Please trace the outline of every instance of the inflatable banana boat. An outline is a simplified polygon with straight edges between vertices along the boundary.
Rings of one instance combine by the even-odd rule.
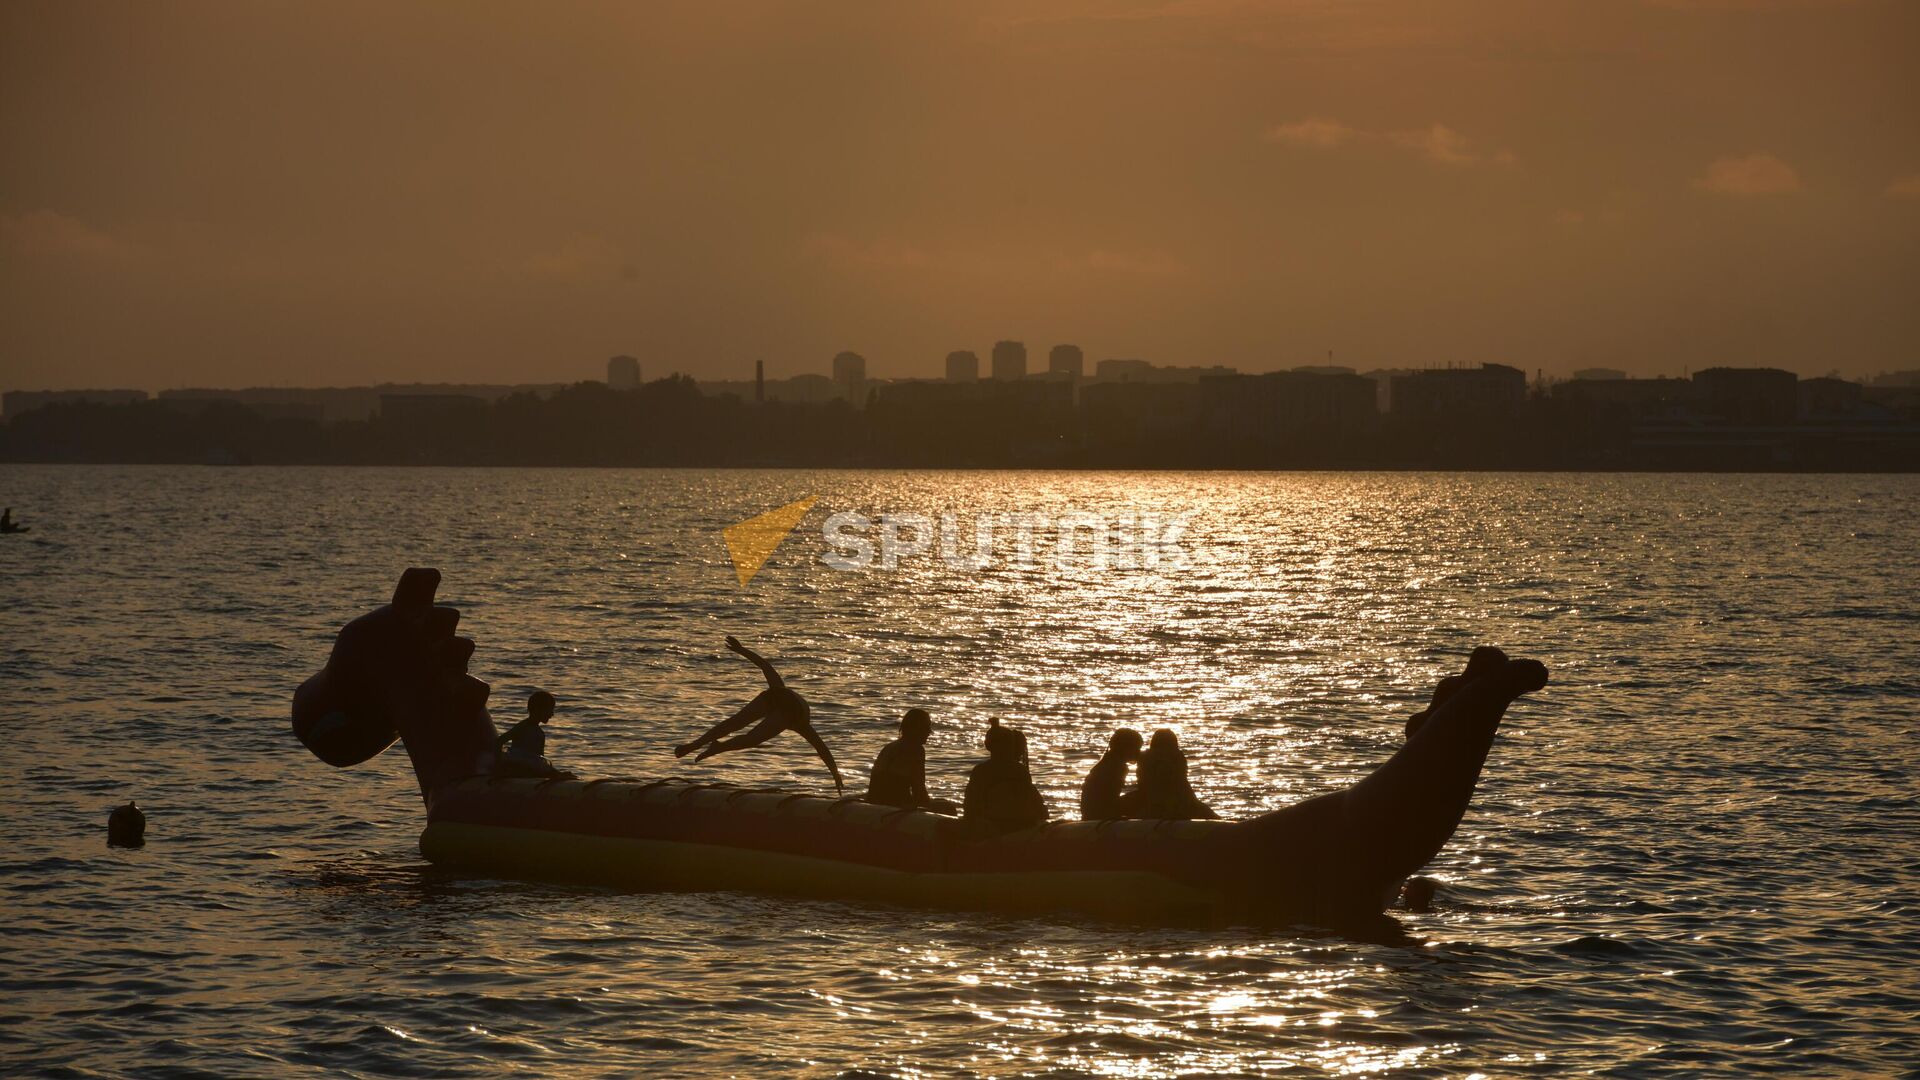
[[[473,642],[455,635],[459,612],[433,603],[440,573],[414,568],[405,572],[390,604],[346,624],[325,667],[295,692],[294,733],[321,760],[342,767],[364,762],[400,740],[409,754],[428,809],[420,850],[434,864],[508,877],[572,880],[648,889],[748,891],[899,905],[1018,911],[1063,910],[1149,921],[1298,920],[1338,923],[1378,913],[1451,836],[1464,813],[1506,707],[1547,680],[1542,665],[1478,649],[1463,675],[1448,678],[1400,751],[1358,783],[1246,821],[1057,822],[1001,836],[983,836],[963,821],[936,814],[812,796],[689,782],[512,778],[498,775],[486,684],[466,673]]]

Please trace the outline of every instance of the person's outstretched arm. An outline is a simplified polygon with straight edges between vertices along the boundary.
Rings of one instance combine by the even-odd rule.
[[[838,794],[844,795],[844,785],[840,771],[831,752],[819,735],[809,726],[799,728],[799,733],[807,740],[832,773]]]
[[[757,653],[741,644],[736,637],[729,635],[726,639],[726,645],[732,651],[748,660],[761,670],[768,682],[770,688],[776,690],[784,688],[784,682],[772,665]]]

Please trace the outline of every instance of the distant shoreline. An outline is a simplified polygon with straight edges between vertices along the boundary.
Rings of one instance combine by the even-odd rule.
[[[1378,409],[1372,380],[1348,375],[1231,376],[1190,384],[1122,383],[1088,386],[1078,402],[1068,382],[913,384],[857,408],[845,401],[798,404],[704,395],[690,379],[669,378],[624,391],[593,383],[490,401],[457,395],[389,395],[368,418],[321,420],[312,408],[231,402],[60,402],[33,409],[0,423],[0,461],[11,463],[372,466],[635,467],[1164,471],[1371,471],[1825,473],[1920,472],[1920,399],[1855,400],[1861,388],[1793,378],[1788,372],[1724,370],[1677,388],[1660,381],[1647,393],[1686,394],[1689,404],[1610,402],[1591,395],[1529,395],[1518,370],[1436,372],[1401,387],[1395,409]],[[1630,380],[1594,384],[1644,391]],[[1716,378],[1732,386],[1718,399]]]

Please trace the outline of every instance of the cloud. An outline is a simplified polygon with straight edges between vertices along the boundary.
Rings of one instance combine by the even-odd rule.
[[[1321,148],[1334,147],[1361,137],[1365,134],[1348,125],[1335,120],[1323,118],[1310,118],[1303,120],[1273,126],[1266,133],[1267,140],[1292,145]]]
[[[1490,153],[1482,153],[1457,131],[1445,125],[1436,123],[1425,129],[1393,132],[1387,136],[1394,145],[1417,152],[1435,163],[1451,166],[1465,166],[1486,163],[1501,165],[1512,165],[1516,159],[1511,152],[1504,149]]]
[[[1896,179],[1885,188],[1885,194],[1890,197],[1899,198],[1911,198],[1920,199],[1920,173],[1915,173]]]
[[[18,215],[0,216],[0,246],[19,254],[63,257],[96,261],[119,262],[137,255],[137,248],[77,219],[52,210],[42,209]]]
[[[1266,141],[1315,150],[1326,150],[1352,143],[1386,145],[1415,154],[1433,163],[1451,167],[1462,167],[1486,164],[1505,166],[1514,164],[1517,159],[1511,151],[1504,149],[1489,151],[1475,145],[1457,130],[1437,122],[1423,128],[1383,131],[1363,130],[1333,119],[1317,117],[1272,126],[1263,134]]]
[[[1735,196],[1751,196],[1794,193],[1802,188],[1796,171],[1784,161],[1771,153],[1756,153],[1743,157],[1724,157],[1712,162],[1705,175],[1693,180],[1693,187],[1704,191]]]

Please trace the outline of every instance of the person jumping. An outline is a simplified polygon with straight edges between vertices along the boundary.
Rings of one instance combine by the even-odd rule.
[[[844,783],[832,753],[810,723],[810,706],[799,694],[786,687],[782,678],[770,663],[729,635],[726,639],[727,648],[759,667],[768,682],[768,688],[729,718],[717,724],[699,738],[675,748],[676,757],[683,757],[698,750],[697,762],[718,754],[762,745],[783,731],[792,730],[807,741],[830,770],[839,793],[844,794]],[[756,724],[743,734],[733,734]]]

